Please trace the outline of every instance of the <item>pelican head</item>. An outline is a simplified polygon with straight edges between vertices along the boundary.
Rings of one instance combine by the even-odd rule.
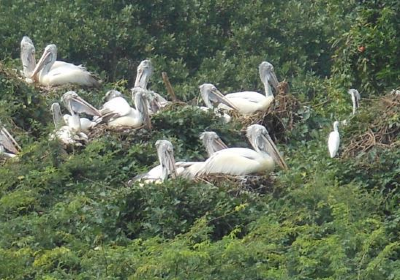
[[[96,116],[101,116],[101,113],[95,108],[83,99],[74,91],[68,91],[61,97],[61,101],[65,104],[64,105],[72,115],[81,113],[85,113],[89,115]]]
[[[279,164],[283,169],[287,169],[287,165],[281,156],[277,148],[271,138],[267,130],[264,126],[258,124],[254,124],[247,128],[247,136],[254,149],[258,152],[266,153],[273,158],[275,162]]]
[[[208,108],[213,108],[213,103],[222,103],[233,109],[237,109],[233,103],[228,99],[224,97],[224,95],[212,84],[206,83],[199,86],[199,87],[202,99]]]
[[[45,69],[47,70],[44,72],[48,72],[56,60],[57,58],[57,48],[55,44],[51,44],[47,46],[46,47],[43,54],[41,58],[37,64],[34,70],[33,69],[32,77],[35,77],[40,70]]]
[[[120,92],[116,90],[109,90],[105,95],[105,99],[108,101],[114,98],[119,97],[123,97],[123,94]]]
[[[169,174],[172,178],[176,178],[177,174],[176,172],[175,161],[173,151],[173,145],[167,140],[158,140],[155,144],[156,147],[159,160],[162,170],[162,174],[161,178],[162,180],[166,180]]]
[[[32,41],[29,37],[25,36],[24,36],[21,41],[21,53],[20,53],[23,66],[23,72],[25,77],[29,78],[31,77],[36,65],[35,56],[35,48]]]
[[[268,82],[276,91],[278,91],[278,85],[279,83],[277,79],[276,75],[274,71],[274,68],[272,64],[266,61],[263,61],[259,66],[259,70],[260,78],[263,82],[266,87]]]
[[[147,89],[147,84],[152,74],[154,69],[150,60],[143,60],[139,65],[137,68],[137,74],[134,87],[140,87],[144,89]]]
[[[151,125],[148,108],[148,91],[143,89],[139,87],[136,87],[132,89],[132,93],[134,100],[137,111],[138,110],[142,117],[144,123],[148,129],[151,129]]]
[[[65,119],[62,117],[61,110],[59,103],[53,103],[51,106],[50,110],[52,113],[53,117],[53,121],[56,128],[57,129],[64,125]]]
[[[220,150],[225,149],[227,148],[226,144],[223,142],[215,132],[209,131],[210,132],[205,132],[201,133],[200,138],[202,140],[203,144],[205,147],[209,157],[216,152]]]

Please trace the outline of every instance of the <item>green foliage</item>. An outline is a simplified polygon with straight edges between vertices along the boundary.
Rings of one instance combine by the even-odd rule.
[[[395,96],[365,101],[367,95],[384,94],[382,89],[399,87],[398,1],[275,1],[204,0],[142,1],[128,4],[124,1],[1,1],[0,18],[0,119],[24,149],[18,157],[0,164],[0,279],[309,279],[400,279],[399,142],[399,112]],[[86,147],[65,148],[57,141],[49,141],[48,136],[54,127],[49,110],[51,103],[58,102],[65,91],[73,89],[96,107],[101,107],[106,90],[116,88],[129,97],[138,62],[149,57],[155,66],[155,75],[150,82],[149,88],[166,96],[160,72],[167,72],[178,98],[194,105],[199,97],[199,84],[213,82],[223,93],[244,90],[264,91],[256,68],[263,59],[273,63],[279,79],[289,81],[291,98],[297,102],[290,110],[295,119],[290,130],[284,127],[288,119],[283,115],[280,126],[274,124],[279,116],[268,113],[260,122],[266,123],[290,169],[279,170],[250,184],[252,177],[234,180],[221,180],[217,185],[203,180],[172,179],[160,184],[127,184],[130,179],[158,164],[154,143],[161,138],[173,142],[176,161],[202,161],[207,157],[198,136],[202,131],[215,130],[229,147],[249,147],[242,124],[248,120],[235,120],[227,125],[213,114],[186,104],[172,104],[152,117],[153,130],[143,129],[114,131],[101,127],[93,132]],[[57,44],[60,59],[87,66],[104,80],[101,90],[80,89],[71,85],[49,90],[26,84],[12,68],[21,69],[18,45],[23,35],[29,35],[35,43],[38,56],[48,42]],[[347,120],[347,126],[340,126],[341,142],[338,158],[329,159],[326,142],[334,120]],[[362,99],[360,108],[355,116],[351,115],[350,87],[361,89]],[[375,142],[364,149],[363,141],[368,133],[375,135]]]

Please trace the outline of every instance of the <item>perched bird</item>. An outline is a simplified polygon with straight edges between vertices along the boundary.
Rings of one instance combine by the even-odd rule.
[[[227,148],[216,152],[209,157],[204,163],[195,176],[205,174],[217,174],[219,173],[233,175],[246,175],[256,173],[267,173],[272,171],[275,166],[275,162],[283,168],[287,170],[287,165],[279,153],[277,148],[270,137],[265,127],[257,124],[247,127],[247,136],[254,150],[246,148]]]
[[[330,132],[328,142],[328,146],[330,157],[333,158],[335,157],[338,151],[340,142],[340,137],[338,129],[339,123],[338,121],[335,121],[333,124],[334,131]]]
[[[3,127],[0,122],[0,156],[9,157],[7,158],[15,157],[21,150],[21,148],[16,141],[7,130],[7,129]]]
[[[147,90],[148,100],[148,110],[150,115],[155,113],[162,108],[171,103],[159,94],[153,91],[147,89],[148,82],[152,74],[153,74],[154,68],[150,60],[143,60],[137,68],[137,75],[135,81],[134,88],[131,88],[132,92],[135,91],[135,88],[141,88]]]
[[[172,178],[176,178],[177,174],[175,165],[175,161],[173,151],[173,145],[167,140],[158,140],[155,144],[159,161],[160,164],[153,168],[148,172],[144,174],[140,174],[127,183],[132,183],[136,181],[140,181],[146,183],[161,183],[166,180],[169,176]]]
[[[238,92],[234,93],[226,94],[225,98],[229,100],[242,115],[251,115],[259,111],[266,112],[273,102],[274,98],[272,87],[278,92],[278,81],[272,64],[268,62],[264,61],[259,66],[259,73],[261,81],[264,85],[265,91],[265,95],[257,92],[251,91]],[[217,107],[229,110],[226,104],[221,104]]]
[[[114,90],[110,91],[106,94],[107,102],[105,103],[100,111],[102,113],[103,117],[107,119],[107,125],[110,127],[124,127],[137,128],[144,124],[150,129],[151,125],[148,110],[147,91],[138,87],[133,89],[132,94],[133,94],[132,98],[135,104],[136,108],[132,108],[122,95],[122,93]]]
[[[359,107],[360,98],[360,94],[359,94],[358,90],[354,89],[349,89],[348,92],[351,96],[352,100],[353,112],[353,116],[356,112],[356,108],[357,110]]]
[[[35,49],[34,45],[32,41],[29,37],[26,36],[25,35],[21,41],[21,49],[20,56],[23,67],[23,74],[25,77],[27,82],[31,83],[35,82],[30,78],[32,78],[32,74],[36,66],[35,53]],[[61,61],[55,61],[53,65],[51,66],[51,70],[61,66],[68,66],[69,63],[68,63]]]
[[[228,108],[236,110],[237,109],[235,105],[220,92],[213,84],[206,83],[199,86],[201,96],[206,106],[206,107],[202,106],[198,107],[202,110],[205,111],[213,110],[211,111],[217,116],[221,118],[222,118],[225,123],[229,123],[231,119],[230,115],[215,107],[214,109],[214,104],[224,104]]]
[[[209,131],[210,132],[205,132],[201,133],[200,137],[209,157],[216,152],[220,150],[228,148],[226,145],[215,132]]]
[[[53,116],[53,120],[55,127],[54,131],[50,135],[50,140],[57,138],[65,145],[70,145],[81,146],[87,143],[88,139],[87,135],[81,131],[81,126],[78,114],[73,116],[78,116],[78,118],[71,116],[70,123],[66,124],[62,115],[59,103],[53,103],[51,106],[51,111]]]
[[[97,87],[101,84],[93,77],[91,73],[87,71],[85,67],[79,66],[69,63],[63,62],[58,64],[57,67],[53,67],[56,61],[57,57],[57,48],[55,44],[51,44],[46,47],[42,56],[32,73],[31,78],[38,81],[41,84],[47,86],[52,86],[68,84],[76,84],[84,86],[93,86]]]

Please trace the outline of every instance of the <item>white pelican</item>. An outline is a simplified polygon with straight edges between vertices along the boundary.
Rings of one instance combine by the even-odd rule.
[[[331,132],[330,132],[328,140],[328,146],[330,157],[333,158],[336,156],[339,148],[340,142],[340,137],[338,129],[339,123],[340,122],[336,121],[333,124],[334,130]]]
[[[218,90],[213,84],[206,83],[199,86],[201,96],[206,106],[207,107],[200,106],[199,108],[204,111],[207,111],[212,110],[214,114],[223,119],[225,123],[229,123],[231,119],[231,117],[228,113],[220,112],[218,108],[213,108],[213,103],[218,103],[226,105],[225,108],[236,109],[237,111],[237,107]]]
[[[209,174],[217,174],[219,173],[233,175],[246,175],[256,173],[266,173],[272,171],[275,166],[275,162],[279,164],[282,168],[287,169],[287,165],[279,153],[275,145],[270,137],[266,128],[257,124],[247,127],[247,136],[254,149],[254,150],[246,148],[231,148],[223,149],[214,153],[211,157],[206,160],[196,175]]]
[[[130,107],[126,100],[115,92],[108,97],[112,98],[104,104],[101,111],[105,114],[110,114],[111,117],[106,124],[110,127],[126,127],[137,128],[143,124],[145,124],[147,128],[151,129],[151,125],[149,117],[148,108],[147,91],[138,87],[132,89],[132,98],[134,101],[136,109]]]
[[[61,100],[64,104],[64,105],[70,113],[72,115],[83,113],[85,113],[89,115],[101,117],[101,113],[95,108],[90,104],[83,99],[74,91],[68,91],[62,96]]]
[[[57,48],[55,44],[51,44],[46,47],[42,56],[32,73],[32,78],[36,80],[36,75],[40,84],[47,86],[52,86],[68,84],[76,84],[84,86],[94,86],[98,87],[99,83],[84,67],[75,65],[70,63],[61,63],[56,67],[52,67],[56,61],[57,57]]]
[[[348,93],[351,95],[353,108],[353,115],[355,115],[356,111],[359,107],[360,95],[358,91],[359,90],[354,89],[350,89],[349,88]]]
[[[166,106],[169,102],[159,94],[153,91],[147,89],[147,85],[150,78],[153,73],[154,69],[150,60],[143,60],[137,68],[137,75],[135,81],[134,88],[132,88],[132,92],[137,87],[147,90],[148,90],[148,96],[149,102],[148,106],[149,110],[149,114],[151,115],[155,113],[160,109]]]
[[[50,139],[58,138],[63,144],[68,145],[82,146],[84,144],[89,140],[86,134],[82,132],[80,121],[78,115],[73,115],[70,119],[68,124],[66,124],[62,116],[60,106],[58,103],[53,103],[51,106],[51,111],[53,116],[53,120],[55,127],[54,132],[50,134]]]
[[[259,66],[259,74],[265,88],[265,95],[258,93],[259,92],[248,91],[226,94],[225,97],[227,99],[233,104],[242,115],[251,115],[259,111],[265,112],[269,108],[273,101],[274,97],[271,86],[277,91],[278,81],[275,74],[274,70],[273,65],[268,62],[264,61]],[[219,108],[228,109],[227,107],[220,103]]]
[[[32,41],[29,37],[26,36],[25,35],[21,41],[21,50],[20,55],[23,66],[23,73],[25,77],[27,82],[32,83],[33,81],[31,78],[34,70],[36,66],[35,53],[35,49],[34,45]],[[51,68],[51,70],[61,66],[66,66],[69,64],[68,63],[61,61],[55,61]]]
[[[0,122],[0,156],[10,157],[8,158],[14,157],[20,152],[21,148],[15,140],[11,135],[6,129],[7,128],[2,127]]]
[[[32,41],[29,37],[25,36],[24,36],[21,41],[20,46],[21,44],[21,50],[20,54],[21,60],[23,67],[23,73],[25,77],[25,78],[29,79],[32,75],[33,71],[34,70],[36,66],[35,55],[35,48]]]
[[[169,176],[172,178],[176,178],[177,174],[174,157],[172,144],[167,140],[158,140],[155,144],[157,149],[157,153],[160,164],[153,168],[149,172],[137,176],[128,183],[131,183],[137,181],[142,181],[145,183],[161,183],[166,180]]]
[[[201,133],[200,138],[202,140],[204,147],[205,147],[209,157],[216,152],[220,150],[228,148],[226,145],[219,137],[215,132],[209,131],[210,132],[205,132]]]
[[[128,102],[126,100],[123,96],[122,93],[116,90],[111,90],[106,93],[105,98],[107,102],[103,104],[102,108],[99,110],[101,114],[102,115],[111,114],[116,115],[119,117],[121,117],[129,114],[132,109]]]

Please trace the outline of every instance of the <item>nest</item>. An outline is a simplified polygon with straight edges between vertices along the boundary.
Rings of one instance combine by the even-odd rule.
[[[374,147],[391,148],[399,145],[398,136],[400,133],[400,123],[391,123],[390,120],[396,118],[400,112],[400,97],[395,95],[388,95],[377,100],[376,106],[378,110],[372,123],[369,124],[365,132],[355,135],[350,139],[350,143],[345,146],[344,153],[345,157],[353,157],[360,153],[366,152]]]
[[[248,193],[263,194],[275,192],[274,181],[275,183],[275,176],[259,176],[255,175],[237,176],[230,175],[224,174],[209,174],[196,177],[195,181],[215,185],[213,186],[220,187],[229,186],[230,191],[233,195],[237,196],[244,193]]]
[[[268,130],[272,138],[281,142],[286,142],[285,133],[292,130],[295,126],[295,123],[302,119],[297,113],[300,108],[300,102],[293,95],[289,94],[289,87],[288,82],[284,81],[278,84],[278,94],[274,97],[274,102],[267,112],[259,112],[250,116],[242,116],[237,112],[233,112],[231,115],[241,123],[244,128],[252,124],[260,124],[268,128]]]

